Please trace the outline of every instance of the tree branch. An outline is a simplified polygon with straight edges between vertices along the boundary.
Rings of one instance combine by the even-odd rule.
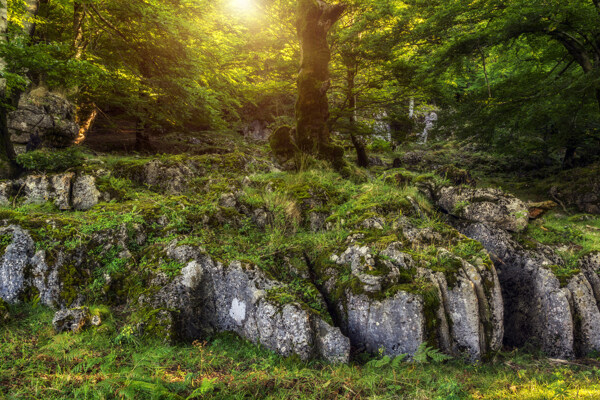
[[[562,44],[578,63],[581,66],[585,73],[587,73],[593,70],[593,65],[588,55],[584,45],[578,40],[571,35],[563,31],[554,30],[556,31],[549,31],[548,34],[554,38]]]
[[[117,28],[109,21],[100,14],[93,4],[88,4],[88,5],[94,12],[98,17],[104,24],[115,32],[123,39],[126,41],[129,41],[127,37]]]

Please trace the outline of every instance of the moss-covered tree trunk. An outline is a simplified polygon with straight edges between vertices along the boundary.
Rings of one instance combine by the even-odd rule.
[[[0,77],[0,179],[10,178],[16,172],[15,155],[8,130],[7,121],[8,108],[9,100],[6,95],[6,80]],[[0,41],[6,41],[7,27],[7,0],[0,0]],[[6,65],[4,59],[0,58],[0,70],[3,71]]]
[[[327,122],[329,117],[327,93],[330,85],[329,64],[331,56],[327,36],[328,32],[335,22],[340,18],[346,7],[342,4],[327,4],[320,0],[298,0],[298,8],[297,29],[302,51],[301,65],[298,80],[298,99],[296,105],[296,142],[298,147],[302,152],[316,155],[334,161],[340,161],[343,154],[342,149],[332,146]]]

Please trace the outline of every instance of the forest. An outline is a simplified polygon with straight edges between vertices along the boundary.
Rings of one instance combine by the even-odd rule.
[[[600,399],[600,0],[0,0],[0,398],[18,399]]]

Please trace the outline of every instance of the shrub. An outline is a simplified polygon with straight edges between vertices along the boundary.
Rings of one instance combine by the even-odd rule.
[[[370,151],[377,152],[387,152],[391,151],[391,143],[383,139],[377,138],[376,137],[368,147]]]
[[[59,150],[55,149],[51,150],[48,149],[38,150],[18,155],[16,160],[19,165],[26,169],[31,171],[48,172],[54,172],[63,171],[81,166],[83,164],[84,158],[82,153],[79,149],[73,148],[68,148]]]

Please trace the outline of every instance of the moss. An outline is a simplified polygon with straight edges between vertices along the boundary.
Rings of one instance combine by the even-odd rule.
[[[581,272],[579,269],[570,268],[567,266],[551,265],[546,267],[553,272],[554,276],[558,279],[560,283],[560,287],[566,287],[572,278]]]
[[[0,324],[3,322],[7,321],[10,317],[10,312],[8,304],[1,298],[0,299]]]
[[[456,285],[458,281],[458,276],[462,268],[462,260],[450,254],[444,253],[431,260],[431,261],[427,266],[427,268],[435,272],[441,272],[443,273],[449,288],[449,289],[453,289]]]
[[[275,130],[269,139],[270,146],[273,153],[277,159],[283,162],[292,159],[298,150],[293,140],[293,131],[291,127],[287,126],[282,126]]]
[[[457,167],[453,165],[448,165],[441,168],[438,172],[441,176],[448,180],[455,185],[459,185],[476,186],[476,181],[472,176],[469,171]]]
[[[175,311],[165,308],[138,307],[129,317],[129,321],[131,325],[136,327],[133,332],[137,331],[141,333],[146,337],[157,338],[161,338],[163,342],[168,343],[174,341],[177,337],[176,327],[174,323],[174,317]]]
[[[27,170],[43,172],[57,172],[77,168],[83,165],[85,159],[81,151],[76,148],[69,148],[62,150],[53,149],[51,150],[37,150],[21,154],[17,156],[16,161],[19,165]]]
[[[0,235],[0,256],[4,255],[6,251],[6,248],[12,243],[13,239],[12,235],[10,234],[4,234]]]
[[[326,305],[322,300],[322,295],[312,282],[297,278],[292,280],[289,284],[271,289],[267,291],[266,299],[271,302],[283,306],[289,304],[295,304],[299,306],[310,313],[316,314],[329,324],[333,325],[333,321],[331,316],[328,312]]]
[[[81,271],[76,268],[74,264],[66,264],[59,267],[59,280],[61,284],[60,300],[67,308],[74,303],[78,296],[83,291],[86,280]]]

